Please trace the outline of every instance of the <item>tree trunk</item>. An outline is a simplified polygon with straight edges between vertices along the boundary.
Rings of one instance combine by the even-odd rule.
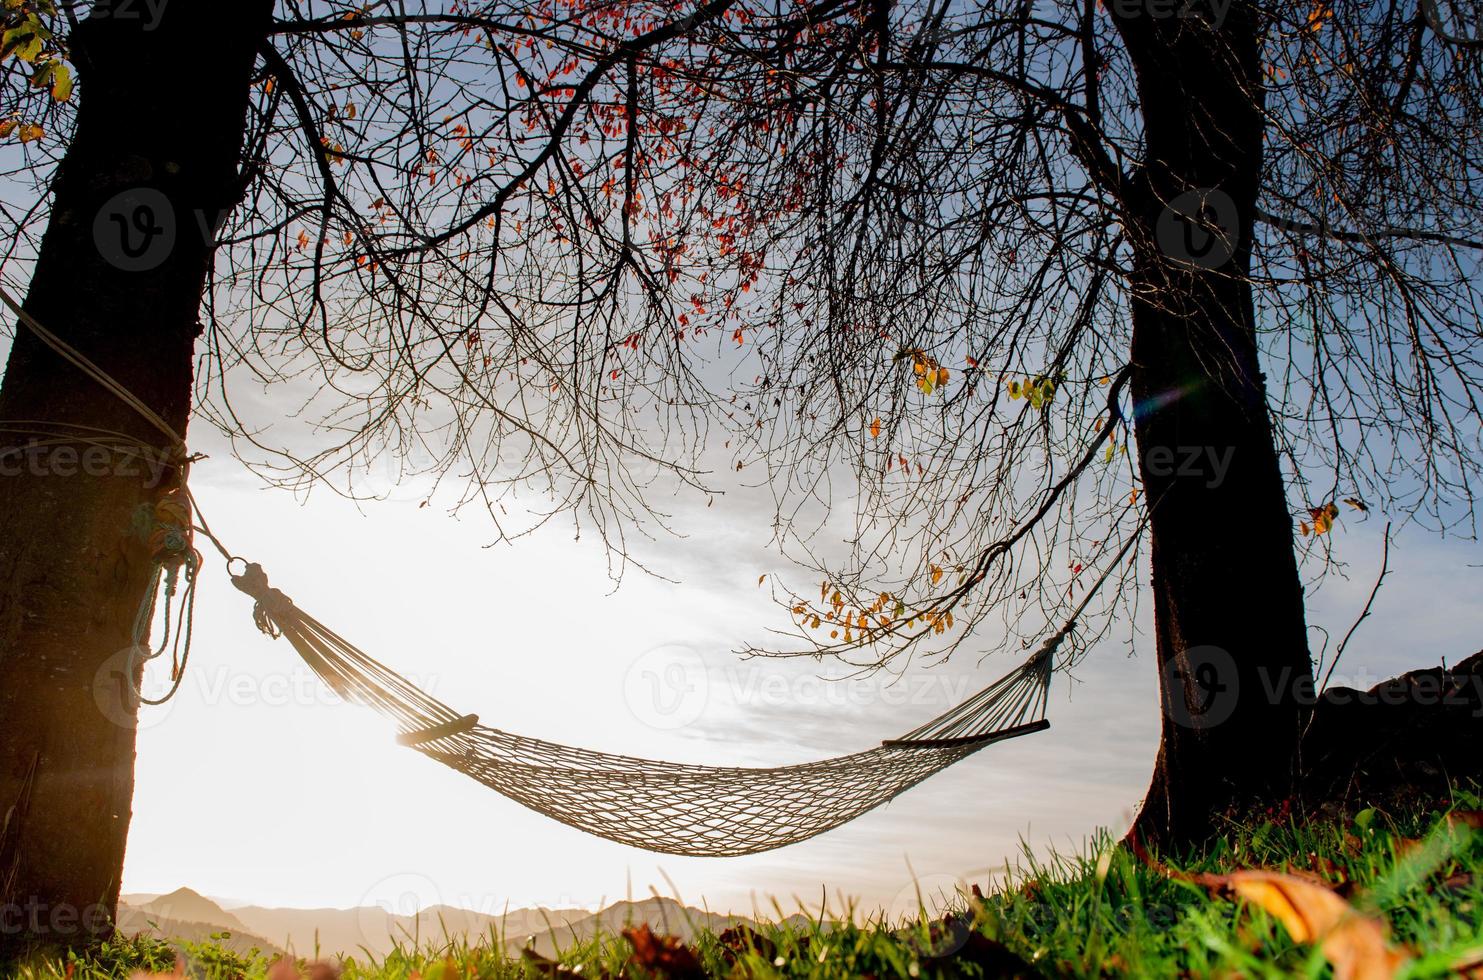
[[[137,702],[122,671],[150,568],[147,544],[133,524],[176,480],[176,471],[74,443],[38,449],[27,434],[6,431],[0,445],[0,712],[0,962],[29,948],[85,945],[111,933],[131,812]],[[200,303],[214,248],[209,228],[240,199],[239,161],[256,49],[267,30],[272,0],[174,0],[160,8],[100,1],[71,39],[80,83],[76,133],[53,184],[50,217],[25,304],[27,311],[103,369],[183,434],[188,416]],[[44,346],[27,328],[20,325],[0,390],[0,414],[8,430],[30,420],[103,428],[162,450],[169,440],[125,404]]]
[[[1130,193],[1130,233],[1134,239],[1132,389],[1140,470],[1150,514],[1157,661],[1163,702],[1162,739],[1152,783],[1134,828],[1143,838],[1169,846],[1201,841],[1211,833],[1221,812],[1287,796],[1293,789],[1303,711],[1299,701],[1312,676],[1290,517],[1259,364],[1249,279],[1254,214],[1261,178],[1263,129],[1260,22],[1248,3],[1236,0],[1219,26],[1182,18],[1118,15],[1118,28],[1137,72],[1147,156]]]

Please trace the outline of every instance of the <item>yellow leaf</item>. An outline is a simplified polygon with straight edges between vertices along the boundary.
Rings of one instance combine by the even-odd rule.
[[[1310,509],[1310,516],[1312,520],[1313,532],[1317,535],[1328,533],[1332,528],[1334,519],[1338,516],[1339,511],[1336,504],[1329,502],[1319,507]]]
[[[56,63],[51,78],[51,94],[53,99],[58,102],[65,102],[69,100],[73,92],[73,78],[70,70],[65,64]]]
[[[1307,30],[1311,33],[1315,33],[1322,29],[1325,23],[1334,17],[1333,7],[1327,2],[1318,2],[1313,5],[1307,18]]]
[[[1336,980],[1389,980],[1410,960],[1406,954],[1389,946],[1382,921],[1362,914],[1329,888],[1295,876],[1263,871],[1239,871],[1224,877],[1224,882],[1235,894],[1260,907],[1280,921],[1294,940],[1303,943],[1316,943],[1333,968]]]
[[[41,139],[45,134],[45,130],[40,125],[34,124],[24,124],[19,127],[18,134],[18,138],[21,143],[27,143]]]

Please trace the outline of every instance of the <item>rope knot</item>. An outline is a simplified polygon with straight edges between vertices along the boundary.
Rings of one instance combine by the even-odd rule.
[[[163,495],[155,504],[153,510],[153,526],[148,537],[148,545],[152,561],[172,570],[188,562],[194,553],[190,503],[178,488]]]
[[[286,617],[294,608],[292,599],[279,590],[270,586],[265,572],[259,563],[247,563],[241,575],[231,575],[231,581],[235,587],[255,600],[253,615],[255,623],[262,632],[276,638],[280,633],[276,623]]]

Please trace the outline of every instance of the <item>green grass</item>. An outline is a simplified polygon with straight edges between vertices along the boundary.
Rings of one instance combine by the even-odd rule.
[[[1483,959],[1483,833],[1447,819],[1449,812],[1479,810],[1477,795],[1461,793],[1447,805],[1391,815],[1372,811],[1323,823],[1275,816],[1264,822],[1230,827],[1227,836],[1209,852],[1155,866],[1101,835],[1080,855],[1037,861],[1027,853],[1020,870],[982,901],[962,895],[955,922],[920,916],[915,922],[890,922],[862,915],[852,924],[762,925],[753,951],[702,933],[692,946],[639,952],[622,936],[604,936],[564,951],[558,964],[508,959],[497,942],[472,946],[462,942],[399,949],[380,962],[346,962],[345,980],[448,980],[468,978],[697,976],[696,967],[715,977],[956,977],[1030,975],[1061,976],[1329,976],[1330,968],[1315,947],[1294,941],[1280,922],[1262,910],[1185,879],[1185,873],[1221,874],[1252,868],[1308,874],[1325,880],[1360,913],[1384,922],[1392,941],[1415,957],[1401,976],[1448,977],[1456,964]],[[170,970],[178,948],[154,939],[119,939],[88,956],[36,963],[20,973],[26,979],[128,977],[136,969]],[[210,946],[181,947],[191,975],[214,978],[265,978],[271,969],[263,957],[240,957]]]

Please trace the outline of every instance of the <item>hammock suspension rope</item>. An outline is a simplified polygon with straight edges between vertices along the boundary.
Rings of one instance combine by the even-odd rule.
[[[37,431],[61,441],[88,441],[124,452],[161,457],[178,469],[177,487],[161,496],[144,522],[152,566],[150,585],[134,620],[131,683],[143,704],[162,704],[179,690],[189,656],[196,585],[202,560],[192,541],[199,531],[225,557],[232,584],[254,600],[253,617],[258,629],[273,638],[284,637],[319,678],[344,700],[373,709],[398,726],[398,741],[534,810],[587,833],[652,851],[693,856],[732,856],[761,852],[814,837],[878,807],[946,767],[994,743],[1043,730],[1056,649],[1074,629],[1075,615],[1018,667],[952,709],[909,732],[866,751],[811,763],[767,768],[719,767],[665,762],[567,746],[501,731],[442,704],[304,612],[286,594],[271,586],[262,567],[232,554],[210,530],[185,481],[192,458],[175,430],[121,384],[39,322],[0,285],[0,300],[46,345],[136,411],[170,442],[164,454],[119,432],[42,422],[46,429],[22,430],[0,424],[0,432]],[[170,649],[172,686],[161,699],[144,699],[137,686],[144,665]],[[163,609],[163,634],[156,650],[146,642],[158,609]]]

